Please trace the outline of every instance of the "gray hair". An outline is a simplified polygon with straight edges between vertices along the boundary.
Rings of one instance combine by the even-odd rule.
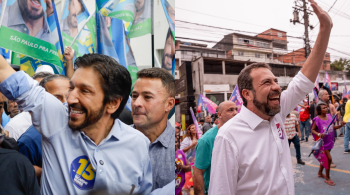
[[[322,89],[321,89],[318,94],[318,97],[321,98],[324,94],[325,93],[329,94],[328,93],[326,90]]]
[[[63,75],[57,74],[53,75],[52,75],[45,77],[43,78],[45,79],[42,79],[39,85],[43,87],[46,91],[46,84],[51,81],[58,79],[64,79],[62,80],[67,79],[68,81],[71,80],[67,77]]]
[[[38,72],[40,73],[35,73],[32,77],[34,80],[38,78],[44,78],[48,76],[53,75],[52,73],[48,72]]]

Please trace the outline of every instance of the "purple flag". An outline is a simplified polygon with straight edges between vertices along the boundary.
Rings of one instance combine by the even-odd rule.
[[[192,107],[190,107],[190,110],[193,121],[197,132],[197,138],[199,139],[202,135],[202,133],[200,129],[199,128],[198,123],[194,114]]]
[[[319,91],[319,73],[318,75],[315,82],[315,86]]]
[[[229,100],[235,103],[236,103],[237,108],[237,112],[239,113],[241,109],[243,102],[242,98],[241,97],[238,86],[237,84],[233,91]]]
[[[315,102],[316,104],[319,100],[318,95],[315,90],[314,88],[313,90]]]
[[[330,88],[328,89],[332,90],[331,80],[327,72],[326,72],[323,84],[324,86]]]
[[[216,108],[217,110],[218,105],[216,105],[216,104],[206,97],[200,94],[199,97],[197,105],[197,113],[200,113],[202,109],[202,108],[206,109],[209,113],[214,114],[216,113]]]

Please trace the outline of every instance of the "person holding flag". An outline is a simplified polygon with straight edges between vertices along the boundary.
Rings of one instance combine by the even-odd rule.
[[[316,142],[318,138],[323,138],[324,152],[325,153],[328,161],[328,167],[325,167],[326,169],[326,176],[322,173],[324,168],[323,163],[320,163],[320,169],[319,167],[318,177],[324,178],[326,183],[329,185],[334,186],[335,184],[330,178],[330,171],[332,159],[330,152],[334,145],[334,131],[339,128],[343,127],[346,123],[342,121],[341,125],[334,126],[332,123],[333,123],[332,117],[328,112],[328,108],[326,103],[321,101],[317,104],[316,109],[318,116],[313,119],[313,124],[311,130],[311,131],[313,135],[314,135]]]

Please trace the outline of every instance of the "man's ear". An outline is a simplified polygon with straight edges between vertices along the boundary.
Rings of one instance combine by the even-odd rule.
[[[175,105],[175,98],[171,96],[172,97],[168,97],[166,101],[166,105],[165,112],[167,112],[167,113],[171,111]]]
[[[121,97],[117,98],[115,98],[108,103],[107,103],[106,107],[106,111],[107,113],[112,115],[120,106],[121,102],[124,99]]]
[[[242,92],[242,96],[248,101],[246,102],[251,101],[253,100],[253,95],[252,91],[247,89],[243,89]]]

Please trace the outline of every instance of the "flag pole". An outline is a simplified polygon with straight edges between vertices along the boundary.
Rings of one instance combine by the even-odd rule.
[[[83,29],[84,27],[95,13],[95,10],[86,20],[82,28],[79,30],[77,34],[74,38],[70,46],[71,47],[72,47],[74,43],[79,36],[79,35]]]
[[[155,67],[154,58],[154,0],[151,0],[151,18],[152,22],[151,20],[152,26],[151,24],[152,28],[151,40],[152,50],[152,67]]]

